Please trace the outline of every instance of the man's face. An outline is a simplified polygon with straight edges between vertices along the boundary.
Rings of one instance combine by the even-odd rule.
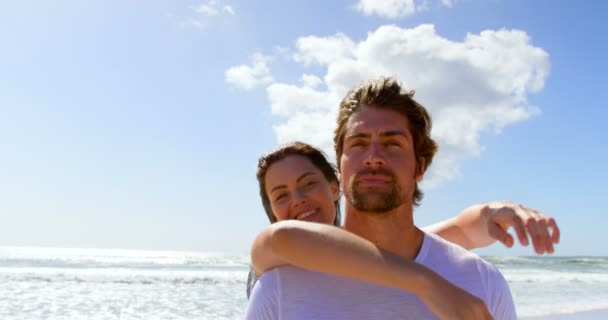
[[[364,107],[350,117],[346,125],[341,164],[342,189],[347,199],[355,209],[364,212],[382,214],[394,209],[402,205],[412,205],[416,181],[421,181],[422,173],[416,175],[416,166],[413,142],[407,118],[396,111],[372,107]]]

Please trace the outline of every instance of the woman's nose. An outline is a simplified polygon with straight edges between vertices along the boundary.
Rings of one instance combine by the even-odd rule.
[[[293,206],[296,208],[300,206],[306,202],[306,195],[302,192],[298,190],[294,191],[296,192],[293,192],[292,200],[293,202]]]

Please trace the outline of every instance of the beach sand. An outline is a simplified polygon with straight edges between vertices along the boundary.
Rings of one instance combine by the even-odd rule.
[[[527,319],[530,320],[576,320],[603,320],[608,319],[608,309],[601,309],[603,310],[598,310],[583,312],[564,315],[560,315],[537,317],[532,317],[520,318],[523,320]]]

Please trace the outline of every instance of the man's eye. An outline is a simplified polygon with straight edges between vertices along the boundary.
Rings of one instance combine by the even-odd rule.
[[[275,198],[275,201],[278,201],[286,197],[286,194],[284,193],[280,194]]]

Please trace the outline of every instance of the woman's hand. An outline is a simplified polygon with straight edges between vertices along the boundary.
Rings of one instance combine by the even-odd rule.
[[[418,295],[419,297],[431,311],[441,319],[484,319],[493,319],[484,302],[480,299],[460,288],[452,284],[443,278],[435,274],[432,281],[429,282],[431,289]]]

